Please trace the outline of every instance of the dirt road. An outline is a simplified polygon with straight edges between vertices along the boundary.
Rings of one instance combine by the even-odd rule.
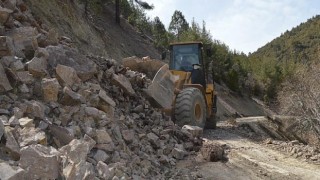
[[[205,162],[200,155],[197,156],[184,161],[179,162],[178,166],[196,171],[200,174],[197,178],[204,179],[212,179],[231,180],[235,179],[239,180],[273,179],[278,180],[291,179],[296,180],[300,179],[311,180],[315,180],[320,179],[320,165],[311,164],[302,160],[271,149],[264,145],[256,142],[254,142],[249,139],[239,135],[231,128],[227,127],[226,122],[219,123],[219,129],[205,131],[204,135],[207,143],[219,144],[225,148],[227,153],[225,161],[211,162]]]
[[[217,162],[208,162],[204,160],[202,154],[200,153],[193,157],[178,163],[178,167],[191,171],[197,175],[192,178],[183,177],[180,179],[207,179],[230,180],[246,180],[250,179],[254,180],[259,179],[285,180],[289,179],[296,180],[300,179],[307,180],[320,180],[320,163],[308,162],[303,158],[298,158],[291,154],[272,148],[265,141],[274,136],[270,135],[270,131],[267,131],[259,126],[254,124],[257,121],[265,121],[265,109],[257,104],[249,98],[235,96],[224,91],[220,87],[218,118],[219,119],[218,128],[214,130],[205,130],[204,133],[205,144],[213,144],[223,148],[225,153],[225,159]],[[320,157],[320,149],[312,150],[316,157]],[[251,116],[248,118],[234,118],[238,116]],[[296,145],[288,148],[294,149]],[[319,158],[316,162],[320,162]]]

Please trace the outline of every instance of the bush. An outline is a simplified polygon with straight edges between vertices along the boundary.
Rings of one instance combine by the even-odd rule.
[[[315,63],[310,66],[300,66],[294,75],[289,79],[283,83],[283,87],[279,94],[278,101],[279,99],[281,112],[284,114],[298,116],[303,124],[308,124],[308,128],[311,128],[320,134],[320,82],[320,64],[315,64]]]

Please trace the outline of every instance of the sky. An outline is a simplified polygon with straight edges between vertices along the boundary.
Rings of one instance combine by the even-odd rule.
[[[180,10],[189,23],[194,19],[202,28],[202,21],[206,21],[206,27],[210,32],[213,38],[225,43],[231,50],[235,50],[246,53],[253,52],[267,43],[278,37],[287,30],[290,30],[294,27],[298,26],[300,23],[305,22],[312,17],[320,14],[320,0],[144,0],[147,2],[154,5],[154,9],[146,12],[149,17],[153,19],[157,15],[168,29],[174,10]]]

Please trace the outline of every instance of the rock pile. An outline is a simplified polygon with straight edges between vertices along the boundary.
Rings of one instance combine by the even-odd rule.
[[[156,109],[152,108],[142,93],[142,88],[147,87],[150,82],[143,74],[131,71],[116,63],[116,61],[99,57],[81,55],[77,50],[70,47],[68,38],[59,38],[56,33],[34,19],[22,0],[2,0],[0,4],[0,104],[0,179],[128,179],[164,179],[172,176],[175,172],[174,166],[177,160],[182,159],[189,154],[200,149],[201,139],[193,135],[200,134],[199,130],[191,127],[182,129],[174,124],[171,120]]]

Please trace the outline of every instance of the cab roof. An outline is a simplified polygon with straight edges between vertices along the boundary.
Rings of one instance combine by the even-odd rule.
[[[201,48],[202,46],[203,48],[203,43],[200,41],[188,41],[186,42],[178,42],[170,43],[170,46],[177,45],[184,45],[195,44],[199,44]]]

